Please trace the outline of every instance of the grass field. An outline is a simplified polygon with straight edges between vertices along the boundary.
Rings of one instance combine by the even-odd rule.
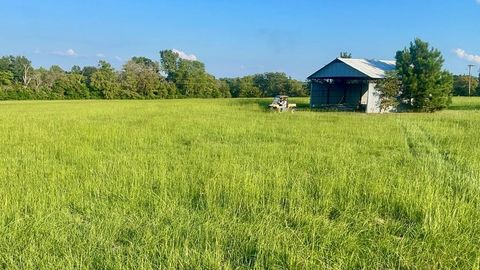
[[[369,115],[358,113],[338,113],[302,112],[277,114],[264,111],[261,100],[215,100],[0,102],[0,269],[159,269],[395,269],[411,268],[430,269],[480,269],[480,98],[456,98],[450,110],[432,114],[407,114]]]

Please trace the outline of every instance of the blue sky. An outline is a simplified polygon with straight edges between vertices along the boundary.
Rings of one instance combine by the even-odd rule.
[[[59,64],[68,70],[73,65],[95,65],[101,59],[107,60],[119,69],[123,62],[133,56],[145,56],[157,60],[161,49],[175,49],[186,53],[186,57],[196,58],[205,63],[208,71],[218,77],[230,77],[269,71],[281,71],[302,80],[338,55],[340,51],[348,51],[358,58],[393,59],[396,50],[403,48],[416,37],[422,38],[441,50],[446,60],[446,68],[455,73],[466,73],[469,62],[480,66],[480,37],[479,32],[480,0],[405,0],[401,1],[381,0],[318,0],[314,1],[298,0],[244,0],[240,1],[200,0],[167,1],[131,0],[35,1],[31,0],[13,1],[0,0],[0,22],[3,32],[0,39],[0,55],[24,55],[31,59],[34,65],[48,67],[53,64]]]

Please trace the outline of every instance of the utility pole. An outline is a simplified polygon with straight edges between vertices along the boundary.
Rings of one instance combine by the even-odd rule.
[[[475,65],[471,64],[468,65],[469,71],[469,79],[468,77],[469,82],[469,86],[468,91],[470,97],[471,95],[471,70],[474,66],[475,68]]]

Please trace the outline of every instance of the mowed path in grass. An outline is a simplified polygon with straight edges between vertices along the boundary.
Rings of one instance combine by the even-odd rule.
[[[0,268],[37,269],[153,269],[208,269],[269,268],[273,269],[444,268],[480,269],[480,98],[456,98],[451,110],[430,114],[405,114],[371,115],[356,113],[299,112],[279,114],[267,112],[261,106],[265,100],[211,100],[0,102]]]

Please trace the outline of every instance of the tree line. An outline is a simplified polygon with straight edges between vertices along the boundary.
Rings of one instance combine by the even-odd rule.
[[[47,69],[42,67],[35,70],[30,60],[23,56],[5,56],[0,58],[0,100],[52,99],[162,99],[185,98],[269,97],[279,94],[294,96],[308,96],[309,88],[306,83],[291,78],[284,73],[274,72],[252,75],[239,78],[225,78],[217,79],[206,71],[205,66],[202,62],[183,59],[175,52],[171,50],[160,51],[160,62],[144,57],[133,57],[124,64],[121,70],[116,71],[108,61],[100,60],[97,66],[73,66],[70,71],[65,71],[59,65],[54,65]]]
[[[453,95],[458,96],[480,96],[480,73],[478,77],[466,75],[454,75],[453,78]],[[470,83],[470,87],[469,89],[469,85]]]

